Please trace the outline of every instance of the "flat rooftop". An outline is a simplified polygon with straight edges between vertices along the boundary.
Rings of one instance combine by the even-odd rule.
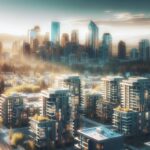
[[[48,90],[44,90],[42,91],[42,95],[43,95],[49,98],[50,94],[66,94],[67,93],[68,94],[69,93],[69,89],[68,88],[64,88],[60,87],[61,88],[49,88]]]
[[[103,81],[107,80],[105,81],[111,81],[125,79],[121,76],[108,76],[101,78],[101,81],[105,80]]]
[[[148,82],[150,80],[148,78],[144,77],[140,77],[136,76],[138,77],[131,77],[127,79],[122,81],[121,84],[132,85],[133,83],[142,82]]]
[[[78,130],[78,134],[79,133],[84,136],[90,138],[88,139],[92,139],[98,142],[111,139],[119,137],[122,137],[122,135],[118,133],[117,133],[111,129],[108,128],[102,125],[98,127],[87,128],[81,129],[83,130]]]

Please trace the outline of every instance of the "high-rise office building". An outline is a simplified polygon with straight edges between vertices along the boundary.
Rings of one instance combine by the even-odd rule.
[[[79,44],[79,34],[77,30],[72,30],[71,35],[71,42],[75,44]]]
[[[139,54],[138,49],[134,48],[132,48],[130,52],[130,59],[133,60],[138,60],[139,58]]]
[[[60,44],[60,23],[58,22],[52,22],[51,25],[51,41],[55,44]]]
[[[66,43],[69,43],[69,35],[67,33],[63,33],[61,39],[61,46],[64,47],[68,44]]]
[[[39,26],[35,26],[33,29],[29,30],[29,40],[30,46],[32,50],[32,53],[35,54],[36,54],[36,50],[37,51],[39,46],[42,42],[42,38],[40,34],[40,30],[41,31]]]
[[[139,56],[141,60],[146,61],[150,61],[150,41],[148,39],[144,39],[140,41],[139,44],[139,52],[140,56]]]
[[[39,26],[35,26],[33,29],[29,30],[29,42],[31,45],[34,39],[38,39],[39,41],[40,36],[40,32],[41,30]]]
[[[100,54],[102,59],[105,60],[109,60],[111,58],[112,54],[112,37],[110,33],[104,33],[103,35],[102,44],[100,52],[102,54]]]
[[[96,24],[92,21],[91,20],[88,26],[88,43],[89,45],[94,51],[98,49],[98,44],[99,40],[98,42],[99,38],[99,30]]]
[[[124,41],[120,41],[118,45],[118,58],[121,59],[125,59],[126,57],[126,43]]]

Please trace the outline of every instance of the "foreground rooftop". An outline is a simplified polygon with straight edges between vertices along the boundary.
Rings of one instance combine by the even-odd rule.
[[[114,138],[122,137],[122,135],[118,133],[117,133],[111,129],[108,128],[102,125],[98,127],[87,128],[81,129],[83,130],[78,130],[78,134],[79,133],[84,136],[88,138],[92,139],[98,142],[105,141],[103,140],[108,140]]]

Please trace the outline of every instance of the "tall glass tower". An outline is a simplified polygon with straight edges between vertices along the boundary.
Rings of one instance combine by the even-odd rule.
[[[89,33],[88,36],[89,34],[88,39],[88,45],[94,50],[98,49],[98,38],[99,30],[96,24],[92,21],[91,20],[88,26]]]
[[[60,23],[58,22],[52,22],[51,25],[51,41],[55,44],[59,44],[60,42]]]
[[[123,59],[127,58],[126,57],[126,43],[124,41],[120,41],[118,45],[118,58]]]
[[[139,43],[139,47],[140,59],[144,61],[146,61],[150,60],[150,41],[147,39],[142,39]]]
[[[111,58],[112,54],[112,37],[110,33],[104,33],[103,35],[101,49],[101,55],[102,59],[107,61]]]

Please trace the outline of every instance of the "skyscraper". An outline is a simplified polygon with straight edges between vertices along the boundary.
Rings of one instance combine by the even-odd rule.
[[[77,44],[79,44],[79,38],[78,31],[76,30],[72,30],[71,35],[71,42]]]
[[[39,46],[42,42],[42,39],[40,35],[40,27],[39,26],[35,26],[33,29],[29,30],[29,41],[32,51],[33,54],[36,54],[37,51]]]
[[[51,25],[51,41],[55,44],[59,44],[60,42],[60,23],[58,22],[52,22]]]
[[[144,61],[146,61],[150,60],[150,43],[148,39],[144,39],[139,42],[139,47],[140,59]]]
[[[139,56],[138,49],[134,48],[132,48],[130,52],[130,58],[133,60],[138,60],[139,58]]]
[[[101,50],[101,56],[103,60],[107,60],[111,58],[112,54],[112,37],[110,33],[104,33],[103,36]]]
[[[118,45],[118,58],[121,59],[125,59],[126,57],[126,43],[124,41],[120,41]]]
[[[29,39],[30,45],[32,43],[34,39],[39,39],[40,33],[40,27],[39,26],[35,26],[33,29],[29,30]]]
[[[63,47],[67,46],[66,45],[69,41],[69,35],[67,33],[63,33],[61,39],[61,46]]]
[[[99,30],[96,24],[92,21],[91,20],[88,26],[89,33],[88,34],[88,42],[90,47],[94,50],[96,50],[98,47],[98,41],[99,37],[98,39]]]

